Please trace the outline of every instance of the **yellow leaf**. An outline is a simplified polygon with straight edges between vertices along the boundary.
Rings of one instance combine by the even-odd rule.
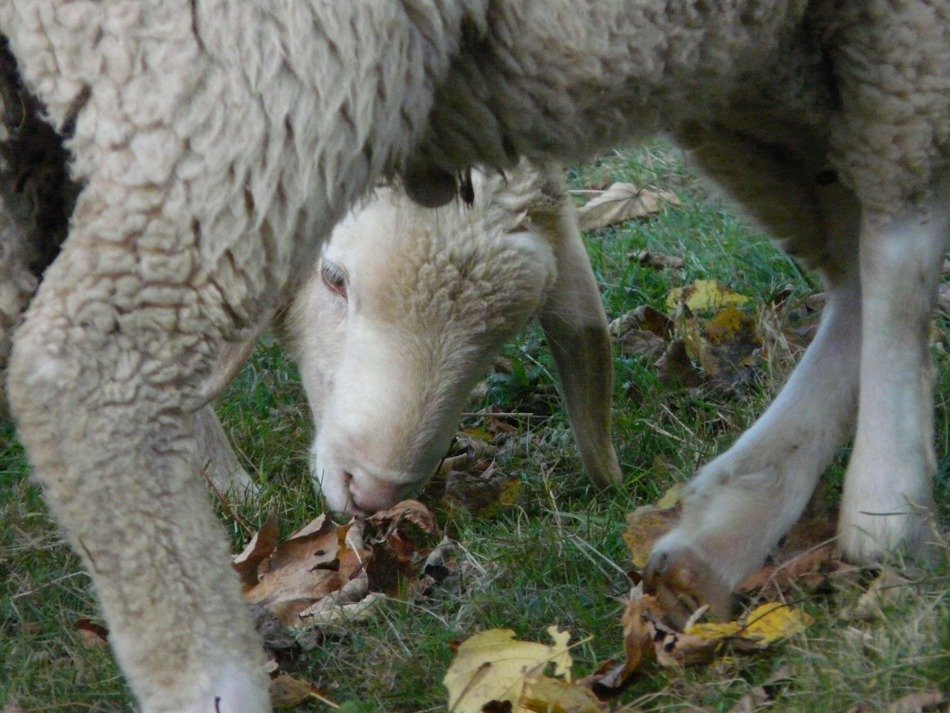
[[[601,707],[597,699],[589,689],[575,684],[545,676],[541,676],[527,683],[521,700],[515,709],[515,713],[599,713]]]
[[[767,603],[758,607],[745,617],[746,625],[741,637],[757,641],[764,647],[782,639],[788,638],[805,630],[813,621],[812,617],[800,611],[783,604]]]
[[[707,641],[718,641],[733,636],[738,635],[743,629],[743,625],[737,621],[731,621],[729,622],[707,622],[694,624],[686,629],[685,633],[695,636]]]
[[[748,302],[749,298],[726,288],[721,287],[714,281],[701,279],[684,288],[675,288],[667,295],[666,306],[671,311],[681,302],[685,303],[688,308],[694,312],[740,306]]]
[[[513,706],[519,704],[528,680],[539,677],[550,662],[555,665],[555,675],[568,676],[572,665],[572,659],[568,651],[569,633],[550,626],[547,630],[554,643],[550,645],[515,640],[513,630],[494,629],[476,634],[461,644],[455,658],[443,680],[449,694],[449,710],[453,713],[480,713],[485,704],[492,701],[510,702]]]
[[[678,523],[681,517],[681,509],[677,507],[662,509],[655,506],[646,505],[641,507],[626,516],[627,528],[621,535],[630,550],[632,562],[636,568],[641,569],[646,566],[651,551],[655,543]]]
[[[765,648],[780,640],[788,638],[803,631],[813,621],[810,616],[785,604],[775,603],[768,603],[759,606],[740,620],[722,623],[703,623],[695,624],[687,628],[686,633],[711,642],[731,638],[759,648]]]
[[[661,499],[656,502],[656,507],[660,509],[667,509],[675,507],[680,502],[684,485],[683,483],[676,483],[665,492]]]
[[[627,529],[622,533],[622,538],[629,548],[634,566],[640,570],[645,567],[651,551],[656,541],[677,524],[681,516],[681,508],[678,507],[683,484],[679,483],[671,487],[655,505],[641,506],[626,516]]]

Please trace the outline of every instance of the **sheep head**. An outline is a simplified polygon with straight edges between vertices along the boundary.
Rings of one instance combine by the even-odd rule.
[[[296,296],[288,323],[317,430],[312,449],[312,479],[332,510],[353,513],[382,509],[418,490],[433,473],[450,442],[468,394],[501,345],[536,316],[556,275],[554,255],[542,232],[534,229],[529,215],[542,213],[546,201],[533,174],[524,170],[508,177],[476,175],[474,205],[456,201],[437,209],[424,209],[395,188],[383,188],[339,225],[324,250],[318,268]]]

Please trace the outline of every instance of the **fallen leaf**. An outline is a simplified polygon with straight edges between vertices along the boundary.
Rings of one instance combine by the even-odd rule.
[[[95,648],[103,648],[108,647],[108,642],[109,632],[107,628],[98,624],[87,618],[80,618],[74,623],[74,627],[78,632],[84,645]]]
[[[486,469],[480,470],[477,466],[470,470],[450,472],[446,480],[445,501],[451,506],[460,507],[472,514],[481,517],[489,517],[500,511],[514,506],[520,497],[521,481],[519,477],[507,475],[491,463]]]
[[[638,329],[630,329],[620,339],[621,353],[626,356],[642,356],[652,361],[656,361],[666,351],[666,341],[652,332]]]
[[[739,620],[721,623],[698,623],[686,628],[686,633],[708,641],[719,641],[728,640],[747,649],[764,649],[779,641],[803,632],[812,621],[810,616],[785,604],[772,602],[760,605]]]
[[[885,620],[886,616],[883,609],[885,606],[897,604],[908,595],[910,581],[889,570],[885,569],[879,573],[867,590],[861,596],[855,606],[842,612],[842,617],[849,621],[862,621]]]
[[[279,529],[276,515],[270,514],[242,552],[233,558],[232,566],[237,572],[243,585],[248,588],[252,587],[258,583],[258,575],[257,571],[260,564],[272,554],[277,545],[279,534]]]
[[[618,182],[594,197],[577,210],[579,226],[582,232],[590,231],[635,219],[645,218],[660,212],[664,204],[679,206],[681,201],[671,192],[637,188],[634,184]]]
[[[436,528],[435,519],[431,512],[421,503],[415,500],[403,500],[388,510],[376,513],[367,519],[367,523],[379,528],[384,528],[391,532],[407,522],[414,524],[426,533],[433,533]]]
[[[683,267],[684,263],[684,259],[679,257],[670,256],[665,254],[646,250],[633,252],[628,254],[628,258],[633,262],[638,262],[641,266],[659,269],[679,269]]]
[[[506,702],[515,707],[521,701],[528,681],[542,675],[549,664],[554,664],[554,675],[569,678],[572,659],[568,650],[570,633],[550,626],[547,631],[554,643],[550,645],[516,640],[514,632],[509,629],[493,629],[475,634],[460,645],[443,681],[449,693],[449,712],[454,713],[480,713],[489,702]]]
[[[636,329],[649,332],[665,340],[671,338],[673,331],[673,321],[661,312],[647,305],[642,305],[611,321],[607,329],[614,338],[619,338],[629,331]]]
[[[615,695],[637,674],[655,661],[659,666],[676,668],[707,663],[728,648],[741,652],[759,651],[803,631],[812,620],[809,616],[786,605],[771,603],[760,606],[737,621],[718,623],[694,623],[705,610],[705,606],[693,614],[682,631],[665,622],[667,613],[661,601],[654,595],[645,594],[641,583],[633,586],[622,618],[625,659],[622,663],[603,668],[589,680],[596,693],[605,697]]]
[[[627,528],[622,535],[623,540],[627,544],[634,566],[639,569],[645,567],[652,549],[657,540],[678,524],[682,514],[681,506],[675,505],[668,507],[663,507],[650,505],[642,506],[627,515],[626,520]]]
[[[699,279],[687,287],[681,288],[675,288],[669,292],[666,302],[668,310],[673,311],[679,303],[683,303],[694,313],[702,311],[715,310],[731,307],[737,307],[747,303],[750,298],[723,287],[714,281]]]
[[[544,676],[527,681],[521,700],[514,710],[518,713],[598,713],[603,708],[590,689],[566,681]]]
[[[371,553],[362,546],[361,523],[352,522],[338,527],[321,515],[275,548],[270,557],[262,562],[258,569],[258,583],[244,592],[246,602],[262,605],[277,617],[282,625],[290,627],[307,625],[299,615],[319,600],[340,589],[363,572],[366,560]]]
[[[300,613],[299,617],[307,626],[324,628],[338,626],[368,619],[375,615],[381,603],[386,600],[386,595],[378,592],[367,593],[365,586],[358,589],[353,588],[348,593],[345,585],[342,589],[322,599],[307,609]]]
[[[270,679],[270,692],[271,702],[274,708],[281,709],[294,708],[301,705],[309,700],[318,700],[334,708],[338,707],[327,696],[324,692],[311,682],[284,674],[280,674]]]
[[[735,589],[739,593],[749,594],[753,593],[760,598],[781,598],[793,591],[801,590],[810,591],[817,590],[836,578],[840,579],[857,572],[859,568],[843,561],[840,551],[831,543],[801,553],[789,558],[784,558],[777,564],[767,566],[747,578]]]
[[[693,364],[688,355],[684,340],[677,339],[670,343],[666,350],[656,363],[659,381],[666,385],[684,388],[695,388],[703,383],[703,375]]]

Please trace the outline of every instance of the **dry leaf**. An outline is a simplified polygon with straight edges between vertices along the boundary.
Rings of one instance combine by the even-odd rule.
[[[74,627],[79,633],[84,645],[95,648],[108,647],[108,640],[109,632],[107,628],[98,624],[87,618],[80,618],[74,623]]]
[[[664,339],[648,331],[637,329],[630,329],[620,339],[621,353],[626,356],[642,356],[652,361],[656,361],[666,351],[666,343]]]
[[[277,546],[271,556],[258,567],[259,581],[255,586],[245,591],[245,601],[262,605],[277,617],[281,624],[289,627],[305,625],[299,615],[319,600],[338,590],[363,572],[365,561],[371,553],[363,548],[359,524],[354,522],[338,527],[322,515]]]
[[[485,470],[480,470],[478,465],[467,471],[453,471],[448,475],[445,488],[445,500],[447,504],[460,507],[479,517],[489,517],[501,510],[513,507],[520,497],[521,481],[518,477],[508,475],[495,467],[492,461]]]
[[[674,206],[680,206],[680,201],[672,192],[638,188],[631,183],[614,183],[614,184],[579,208],[577,212],[579,225],[582,233],[635,219],[644,218],[659,213],[663,205],[667,203]]]
[[[638,262],[641,266],[659,269],[681,269],[685,263],[683,258],[671,256],[656,252],[642,250],[634,252],[628,254],[628,258],[633,262]]]
[[[627,527],[622,536],[630,551],[633,564],[639,569],[645,567],[651,551],[655,543],[678,523],[682,514],[681,506],[676,505],[666,508],[648,505],[642,506],[626,516]]]
[[[318,700],[335,708],[339,706],[331,702],[324,692],[311,682],[296,678],[286,674],[280,674],[270,679],[270,696],[273,707],[277,709],[295,708],[310,700]]]
[[[232,566],[237,572],[243,585],[247,588],[253,587],[258,581],[258,566],[272,554],[277,545],[279,534],[279,529],[276,515],[270,514],[242,552],[233,558]]]
[[[449,712],[454,713],[480,713],[489,702],[507,702],[513,706],[519,705],[528,681],[542,675],[549,664],[554,664],[556,676],[569,677],[572,659],[568,651],[569,633],[550,626],[547,631],[554,643],[550,645],[515,640],[513,631],[496,629],[475,634],[460,645],[443,681],[449,693]]]
[[[887,619],[882,607],[899,603],[902,598],[907,598],[910,581],[889,570],[883,570],[874,580],[867,591],[863,593],[855,606],[842,612],[842,616],[845,620],[854,621],[870,621]]]
[[[784,559],[778,564],[767,566],[750,576],[739,585],[736,591],[740,593],[755,593],[758,598],[780,598],[795,590],[813,591],[824,586],[833,578],[842,578],[858,571],[857,567],[844,562],[838,549],[831,543],[804,552],[788,559]]]
[[[436,527],[434,516],[422,503],[414,500],[403,500],[388,510],[376,513],[367,519],[367,523],[379,528],[385,528],[391,532],[406,522],[412,523],[428,534],[435,531]]]
[[[767,603],[759,606],[744,616],[740,620],[720,623],[699,623],[686,627],[686,633],[708,641],[723,641],[728,640],[746,650],[767,648],[778,641],[788,638],[802,632],[813,621],[810,616],[785,604],[777,603]]]
[[[667,296],[666,305],[669,311],[673,311],[679,303],[685,304],[694,313],[702,311],[717,310],[729,307],[737,307],[747,303],[750,298],[723,287],[714,281],[701,279],[684,288],[674,288]]]
[[[668,339],[672,336],[673,328],[673,323],[670,318],[657,310],[647,305],[642,305],[611,321],[608,327],[609,332],[613,337],[618,338],[633,329],[637,329],[649,332],[664,339]]]
[[[600,713],[602,706],[590,690],[577,684],[545,676],[528,681],[520,702],[515,708],[516,713]]]
[[[622,618],[624,637],[625,659],[623,663],[604,669],[591,679],[591,684],[600,695],[616,695],[639,672],[655,661],[663,667],[679,667],[707,663],[728,646],[740,652],[758,651],[802,631],[812,621],[809,616],[786,605],[771,603],[760,606],[738,621],[719,623],[693,623],[705,610],[705,606],[695,613],[682,631],[666,623],[667,612],[657,596],[644,594],[642,583],[633,587]]]
[[[693,388],[702,384],[703,380],[702,374],[693,364],[688,355],[684,340],[677,339],[670,343],[661,357],[657,360],[656,365],[660,382],[666,385],[685,388]]]

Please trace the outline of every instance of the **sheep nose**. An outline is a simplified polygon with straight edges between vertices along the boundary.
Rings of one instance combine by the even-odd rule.
[[[380,479],[366,472],[354,469],[350,471],[344,471],[344,481],[348,486],[350,502],[354,508],[365,514],[370,513],[390,507],[399,501],[405,486]]]

